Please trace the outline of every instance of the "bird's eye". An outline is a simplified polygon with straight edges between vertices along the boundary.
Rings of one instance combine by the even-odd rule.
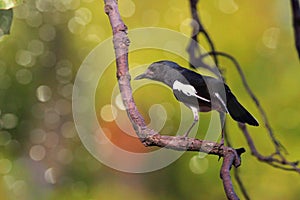
[[[149,71],[155,72],[158,70],[155,68],[151,68],[151,70]]]

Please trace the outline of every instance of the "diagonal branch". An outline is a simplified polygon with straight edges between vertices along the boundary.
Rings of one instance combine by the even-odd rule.
[[[217,56],[213,56],[213,59],[217,67],[210,67],[212,66],[206,64],[201,57],[201,49],[198,44],[198,35],[203,34],[210,47],[210,49],[213,53],[215,51],[215,47],[213,42],[210,36],[204,27],[200,20],[200,16],[198,14],[197,8],[197,4],[200,0],[190,0],[190,11],[193,19],[195,23],[192,23],[191,25],[193,29],[191,37],[191,41],[187,48],[188,54],[189,52],[190,67],[194,68],[195,67],[201,67],[206,69],[210,71],[215,74],[215,75],[221,79],[222,79],[219,72],[218,68],[219,64]]]
[[[129,73],[128,64],[128,47],[130,42],[127,36],[127,28],[121,18],[119,13],[117,1],[115,0],[105,0],[105,13],[108,15],[112,29],[113,33],[113,40],[115,51],[116,60],[117,68],[117,74],[118,82],[124,105],[127,109],[126,110],[130,120],[136,132],[139,134],[143,132],[141,131],[146,128],[146,124],[143,118],[137,109],[136,105],[132,96],[132,89],[130,83],[131,78]],[[144,138],[144,135],[137,135],[141,138]]]
[[[298,54],[299,60],[300,58],[300,5],[299,0],[290,0],[291,4],[292,11],[294,32],[295,38],[295,44]]]
[[[281,152],[276,152],[268,156],[264,156],[258,152],[250,135],[245,125],[241,124],[239,124],[240,129],[241,129],[245,136],[249,146],[251,150],[252,155],[254,155],[257,159],[270,165],[276,168],[278,168],[289,171],[294,171],[300,174],[300,168],[298,167],[299,161],[290,162],[283,156]],[[276,158],[277,155],[280,158]]]

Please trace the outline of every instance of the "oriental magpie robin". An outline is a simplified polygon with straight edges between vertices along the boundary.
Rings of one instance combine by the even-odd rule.
[[[207,112],[213,110],[219,111],[222,127],[225,119],[225,113],[229,113],[233,119],[241,123],[246,123],[250,125],[257,126],[259,125],[255,118],[240,104],[228,86],[220,80],[209,76],[204,76],[180,66],[176,63],[171,61],[159,61],[151,64],[145,72],[135,78],[135,80],[144,79],[149,79],[161,82],[169,86],[173,91],[173,93],[177,100],[183,103],[192,110],[194,117],[193,123],[184,135],[186,137],[199,119],[199,115],[198,112]],[[222,142],[224,142],[223,131],[222,132]]]

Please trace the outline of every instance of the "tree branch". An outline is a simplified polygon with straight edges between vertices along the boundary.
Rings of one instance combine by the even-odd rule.
[[[197,6],[199,0],[190,0],[190,11],[193,19],[195,23],[191,24],[193,31],[191,36],[191,40],[189,44],[187,49],[189,56],[190,63],[190,67],[195,68],[203,68],[207,69],[213,73],[221,80],[226,81],[222,75],[222,71],[220,68],[219,63],[218,56],[214,54],[211,54],[216,65],[214,66],[207,65],[204,61],[203,55],[200,50],[201,48],[199,44],[198,35],[203,34],[210,47],[212,53],[216,51],[215,46],[209,34],[204,27],[200,20],[200,17],[198,13]],[[223,164],[221,171],[221,176],[223,180],[224,189],[228,199],[236,199],[238,198],[234,191],[229,171],[230,171],[231,164],[229,167],[227,162],[225,158]],[[238,171],[235,171],[234,174],[238,184],[245,198],[250,199],[243,184],[239,176]],[[226,137],[227,133],[227,130],[224,125],[223,129],[226,143],[231,146],[229,139]]]
[[[243,195],[246,200],[250,200],[250,197],[248,193],[240,176],[239,172],[239,168],[234,168],[234,177]],[[225,140],[228,146],[230,147],[232,146],[230,140],[228,133],[227,135],[226,123],[224,126]]]
[[[262,117],[265,127],[267,130],[273,145],[275,149],[275,152],[268,156],[262,156],[256,148],[254,143],[246,127],[246,125],[238,123],[240,128],[244,135],[246,139],[251,152],[257,159],[270,165],[274,167],[279,168],[284,170],[293,171],[300,173],[300,168],[298,167],[299,161],[288,161],[282,152],[286,153],[286,149],[284,147],[276,137],[273,131],[269,122],[266,114],[259,101],[253,92],[248,84],[245,76],[240,65],[236,59],[232,56],[226,53],[222,52],[210,52],[206,54],[203,54],[202,57],[208,56],[212,54],[224,57],[232,61],[238,72],[242,80],[242,82],[247,92],[256,105]]]
[[[137,108],[132,95],[132,89],[130,83],[130,79],[131,79],[128,68],[128,52],[129,40],[127,36],[127,28],[120,16],[118,9],[118,5],[116,0],[105,0],[105,12],[109,18],[113,33],[113,42],[115,50],[118,82],[123,102],[130,120],[134,128],[136,133],[141,141],[146,146],[154,146],[163,147],[176,150],[185,151],[199,151],[220,156],[223,157],[223,163],[221,173],[226,194],[229,199],[238,199],[233,189],[229,172],[233,164],[236,168],[241,164],[240,155],[245,151],[243,148],[235,150],[235,149],[217,143],[191,138],[185,138],[178,136],[163,136],[151,129],[147,128],[144,120]]]
[[[215,50],[215,47],[213,42],[210,36],[204,27],[200,20],[200,18],[198,14],[197,7],[197,3],[198,5],[199,0],[190,0],[190,8],[193,20],[197,23],[198,27],[197,26],[193,26],[193,28],[192,39],[197,42],[198,42],[198,36],[201,32],[204,35],[207,41],[208,42],[212,52],[216,51]],[[218,65],[218,58],[215,56],[213,56],[214,61],[216,65],[217,67]]]
[[[232,182],[230,174],[230,170],[233,162],[232,158],[234,158],[232,154],[232,152],[229,152],[224,155],[223,165],[222,163],[222,165],[220,175],[223,180],[223,184],[226,195],[228,199],[235,199],[233,200],[239,199],[235,192],[233,188]]]
[[[255,103],[261,115],[273,145],[274,145],[275,151],[275,152],[268,156],[264,156],[260,154],[257,150],[251,137],[245,125],[239,123],[239,126],[245,137],[250,148],[252,155],[254,155],[257,159],[270,165],[274,167],[279,168],[284,170],[293,171],[300,173],[300,168],[298,167],[299,161],[292,161],[292,162],[287,160],[282,152],[286,153],[286,149],[284,147],[277,138],[276,138],[274,133],[269,122],[266,114],[259,101],[256,97],[254,93],[253,93],[246,80],[246,78],[243,72],[241,67],[235,58],[232,56],[223,52],[211,52],[202,56],[204,57],[213,54],[224,57],[232,61],[238,72],[242,80],[242,82],[247,92]],[[278,158],[275,157],[277,156]]]
[[[257,150],[251,137],[245,125],[243,124],[239,124],[240,129],[242,130],[246,139],[251,150],[252,155],[254,155],[257,159],[270,165],[276,168],[278,168],[289,171],[294,171],[300,174],[300,168],[298,167],[299,161],[291,162],[286,159],[284,155],[282,155],[281,151],[277,152],[274,153],[268,156],[264,156],[260,154]],[[277,155],[280,158],[276,158]]]
[[[223,162],[220,174],[223,181],[224,188],[228,199],[239,199],[234,191],[230,175],[230,170],[233,164],[236,168],[241,164],[240,155],[244,152],[244,148],[238,149],[234,149],[230,147],[222,146],[217,143],[191,138],[185,138],[178,136],[163,136],[151,129],[147,128],[144,119],[138,111],[132,95],[132,91],[130,83],[130,76],[128,68],[128,52],[129,40],[127,36],[127,28],[120,16],[116,0],[105,0],[105,11],[109,17],[113,32],[113,41],[116,55],[117,73],[118,82],[123,101],[129,118],[141,142],[146,146],[155,146],[167,148],[180,151],[198,151],[223,157]],[[191,10],[193,18],[198,24],[198,30],[194,25],[193,30],[192,40],[187,50],[190,56],[190,63],[197,67],[203,67],[210,70],[218,76],[221,76],[217,72],[219,65],[218,56],[224,57],[232,61],[238,70],[244,86],[261,113],[265,126],[274,145],[276,152],[268,156],[263,156],[258,152],[248,131],[244,124],[238,124],[245,136],[252,153],[257,159],[266,163],[274,167],[286,170],[300,172],[299,163],[298,161],[294,162],[287,161],[282,152],[283,147],[276,138],[268,121],[267,117],[258,100],[250,88],[239,64],[234,57],[223,52],[217,52],[211,39],[208,33],[203,26],[198,15],[196,6],[199,0],[190,0]],[[299,2],[296,0],[291,0],[293,13],[293,18],[295,34],[295,43],[300,58],[300,15]],[[212,51],[207,54],[201,54],[199,46],[193,41],[198,41],[198,36],[201,32],[205,37]],[[217,67],[212,67],[206,64],[203,60],[207,55],[212,55]],[[242,190],[245,189],[239,181],[239,176],[237,180]],[[243,192],[245,198],[249,199],[248,194]]]
[[[197,22],[196,26],[192,24],[193,28],[193,33],[191,37],[191,41],[189,45],[187,50],[190,56],[190,61],[194,66],[203,68],[208,69],[217,75],[219,75],[219,73],[216,74],[216,69],[220,68],[218,58],[219,56],[224,57],[232,61],[238,72],[242,80],[242,82],[247,92],[256,105],[263,119],[264,124],[267,130],[273,145],[275,149],[275,152],[268,156],[264,156],[259,153],[256,148],[253,141],[244,124],[238,124],[245,137],[251,150],[252,155],[254,155],[257,159],[270,165],[276,168],[279,168],[285,170],[298,172],[299,174],[300,168],[296,166],[298,166],[299,162],[289,162],[285,157],[282,152],[286,152],[284,146],[277,140],[269,122],[266,114],[259,101],[256,97],[253,92],[250,88],[247,82],[244,74],[239,64],[236,59],[232,56],[226,53],[222,52],[217,52],[211,39],[208,33],[203,27],[198,14],[197,7],[198,0],[190,0],[190,4],[192,16],[195,22]],[[291,0],[292,9],[293,13],[293,22],[295,34],[295,42],[297,51],[300,59],[300,6],[298,0]],[[207,41],[210,46],[211,52],[205,54],[201,54],[200,49],[197,42],[193,42],[193,40],[198,41],[198,34],[203,33]],[[245,198],[249,200],[249,196],[246,191],[238,175],[237,169],[235,172],[235,177],[242,192]],[[216,66],[209,66],[204,62],[204,58],[208,56],[212,56],[215,62]],[[226,141],[229,146],[231,146],[228,138],[226,137]],[[224,79],[224,78],[219,76],[219,78]],[[228,172],[225,169],[224,173]],[[225,135],[227,135],[225,130]]]
[[[298,54],[299,60],[300,58],[300,5],[298,0],[290,0],[291,4],[293,20],[294,33],[295,37],[295,44]]]
[[[126,110],[130,120],[136,132],[140,138],[144,138],[146,136],[140,134],[144,128],[146,130],[146,124],[143,118],[137,109],[136,105],[132,96],[132,89],[130,83],[130,79],[131,79],[128,68],[128,47],[130,42],[127,36],[127,28],[121,18],[119,13],[117,1],[115,0],[105,0],[105,12],[108,16],[112,28],[113,34],[113,40],[115,52],[117,68],[117,74],[118,82],[120,90],[124,105],[127,109]]]
[[[200,0],[190,0],[190,11],[193,19],[195,23],[192,23],[191,25],[193,29],[191,37],[191,41],[187,48],[188,54],[189,52],[190,67],[193,68],[197,68],[199,67],[204,68],[210,71],[215,74],[215,75],[221,79],[222,79],[219,72],[218,68],[219,64],[217,56],[213,56],[214,61],[216,65],[217,66],[211,67],[212,66],[206,64],[200,56],[202,55],[201,50],[201,49],[198,44],[198,35],[203,34],[210,47],[211,51],[213,52],[215,51],[215,47],[213,42],[210,36],[204,27],[200,20],[200,16],[198,14],[197,8],[197,4]]]

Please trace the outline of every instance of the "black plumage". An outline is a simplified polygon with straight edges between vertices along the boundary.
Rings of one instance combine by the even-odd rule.
[[[185,134],[186,137],[199,118],[198,112],[207,112],[213,110],[220,112],[221,120],[225,120],[224,113],[229,113],[232,118],[238,122],[245,123],[255,126],[259,125],[255,118],[240,104],[228,86],[220,80],[209,76],[205,76],[180,66],[176,63],[171,61],[159,61],[151,64],[145,72],[135,78],[136,80],[145,78],[162,82],[170,87],[173,91],[173,93],[177,100],[183,103],[193,111],[194,117],[194,122]]]

